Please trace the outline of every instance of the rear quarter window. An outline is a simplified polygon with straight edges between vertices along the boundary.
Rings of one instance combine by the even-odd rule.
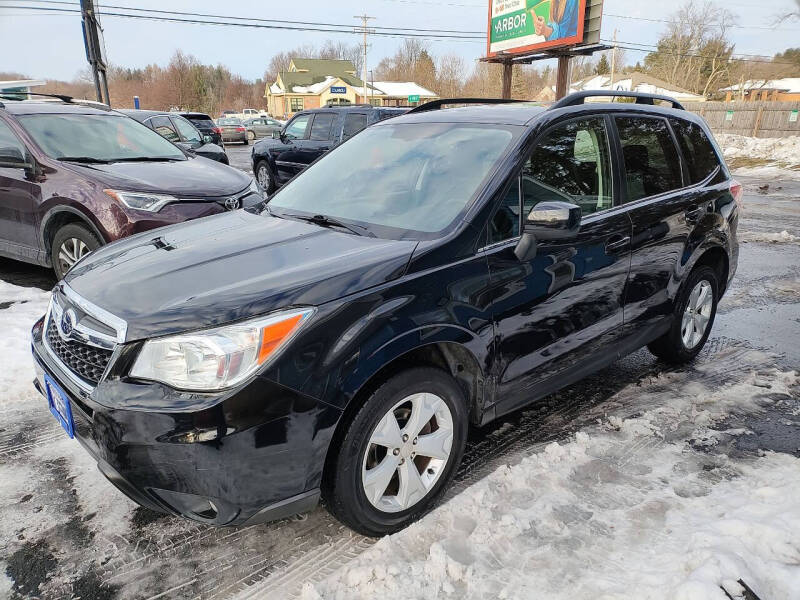
[[[712,144],[701,126],[694,123],[675,118],[669,118],[670,122],[676,134],[688,168],[691,183],[697,183],[707,178],[721,164]]]

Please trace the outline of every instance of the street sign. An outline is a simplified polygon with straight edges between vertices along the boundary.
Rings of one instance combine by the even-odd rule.
[[[586,16],[586,0],[490,0],[487,39],[487,57],[493,57],[500,53],[512,55],[530,53],[545,49],[550,49],[574,45],[582,42],[584,37],[584,23]]]
[[[408,102],[411,103],[415,103],[419,102],[420,98],[420,96],[418,95],[409,95],[408,98]]]
[[[133,97],[134,103],[134,108],[137,110],[141,109],[140,108],[140,100],[139,96],[135,96]]]
[[[798,112],[800,112],[796,109],[790,112],[789,118],[789,122],[797,122],[798,120]]]
[[[330,89],[330,93],[333,94],[346,94],[346,87],[342,86],[332,86]]]
[[[725,121],[732,121],[733,119],[734,111],[732,110],[727,110],[725,116]]]

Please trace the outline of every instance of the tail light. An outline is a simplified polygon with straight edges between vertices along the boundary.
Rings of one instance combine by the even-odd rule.
[[[222,133],[222,129],[219,127],[212,127],[212,132],[216,134],[220,134]]]
[[[236,129],[237,132],[244,132],[245,130],[246,129],[242,126],[238,126]]]
[[[743,208],[743,187],[741,183],[734,179],[732,179],[730,183],[730,192],[740,210]]]

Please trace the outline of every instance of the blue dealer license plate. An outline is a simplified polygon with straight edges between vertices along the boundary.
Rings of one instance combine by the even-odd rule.
[[[49,407],[52,414],[57,419],[69,436],[70,438],[74,438],[74,422],[70,402],[66,394],[54,380],[49,375],[44,374],[45,391]]]

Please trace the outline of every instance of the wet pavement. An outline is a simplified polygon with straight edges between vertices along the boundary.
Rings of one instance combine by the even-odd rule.
[[[36,395],[26,391],[21,406],[8,405],[9,399],[0,399],[9,409],[0,425],[0,468],[25,480],[0,490],[0,557],[8,588],[0,574],[0,596],[56,598],[280,598],[297,596],[304,581],[325,576],[374,543],[342,527],[321,507],[309,514],[271,524],[232,529],[215,529],[138,508],[103,480],[81,448],[65,437]],[[631,390],[651,390],[663,385],[658,377],[671,373],[692,384],[733,390],[742,376],[755,370],[798,369],[800,354],[800,241],[765,241],[780,231],[800,238],[800,180],[779,177],[737,176],[745,186],[745,209],[740,226],[743,241],[736,279],[721,303],[712,335],[696,364],[678,369],[659,363],[645,349],[636,352],[582,382],[554,394],[537,405],[471,432],[466,453],[450,497],[500,466],[517,461],[554,440],[564,439],[604,415],[612,405],[619,415],[632,415],[641,410]],[[765,389],[762,411],[732,414],[716,427],[721,431],[743,429],[749,434],[728,436],[707,452],[752,455],[772,451],[800,455],[800,397],[796,394],[770,398]],[[28,288],[47,290],[55,283],[49,271],[0,258],[0,280]],[[232,164],[248,168],[250,147],[227,147]]]

